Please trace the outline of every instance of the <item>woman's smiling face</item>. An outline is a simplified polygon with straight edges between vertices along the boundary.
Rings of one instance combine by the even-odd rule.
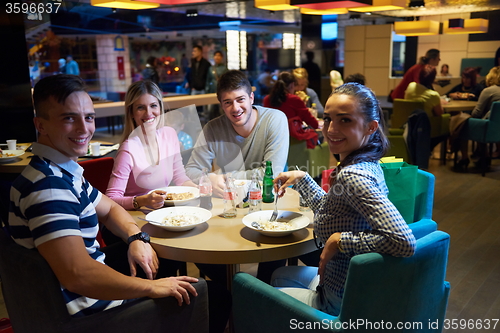
[[[378,122],[374,120],[366,125],[359,103],[351,96],[340,94],[334,94],[328,100],[326,104],[323,119],[324,119],[323,134],[327,141],[331,154],[339,154],[341,161],[352,152],[366,145],[370,136],[378,127]]]
[[[159,120],[159,117],[161,113],[161,108],[159,102],[157,98],[149,94],[143,94],[133,103],[132,108],[132,113],[134,122],[136,127],[142,125],[146,128],[152,128],[156,131],[156,126]]]

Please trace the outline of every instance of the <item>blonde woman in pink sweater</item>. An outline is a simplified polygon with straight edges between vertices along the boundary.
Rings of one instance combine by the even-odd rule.
[[[197,187],[186,175],[180,152],[180,147],[176,132],[173,128],[163,125],[163,111],[162,92],[156,84],[150,81],[138,81],[130,86],[126,95],[125,106],[126,110],[124,131],[119,150],[116,156],[114,166],[106,192],[108,196],[127,210],[138,209],[144,205],[155,209],[163,207],[166,193],[158,190],[149,193],[152,189],[169,186],[171,182],[176,185],[190,186]]]

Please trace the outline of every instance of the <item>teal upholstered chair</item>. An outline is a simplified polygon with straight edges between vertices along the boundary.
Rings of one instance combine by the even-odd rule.
[[[490,115],[488,119],[469,118],[467,126],[467,139],[478,142],[480,144],[490,144],[490,157],[491,155],[491,144],[494,143],[500,142],[500,102],[494,102],[492,105]],[[488,164],[486,157],[486,148],[482,149],[483,155],[480,160],[480,164],[482,176],[485,176],[485,174]]]
[[[307,171],[313,178],[321,176],[322,171],[330,168],[330,158],[331,154],[329,150],[328,144],[324,142],[313,149],[307,149],[305,141],[300,141],[290,136],[290,144],[287,162],[289,170],[295,169],[296,165],[302,170]]]
[[[375,253],[370,253],[354,256],[350,262],[340,314],[336,317],[317,310],[299,301],[245,273],[237,273],[233,280],[233,313],[235,333],[262,333],[289,332],[308,327],[307,332],[371,332],[390,331],[379,328],[382,322],[387,326],[391,325],[391,332],[440,332],[445,315],[450,288],[449,283],[444,280],[446,271],[449,243],[449,235],[441,231],[434,231],[418,239],[415,255],[408,258],[401,258]],[[422,325],[404,329],[396,329],[398,322],[407,325]],[[350,323],[364,324],[357,327],[349,326]],[[435,328],[429,323],[439,323]],[[371,330],[367,323],[373,324]]]

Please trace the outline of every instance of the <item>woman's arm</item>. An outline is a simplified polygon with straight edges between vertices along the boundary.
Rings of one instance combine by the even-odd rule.
[[[363,253],[371,252],[386,253],[395,256],[408,257],[414,254],[416,241],[411,231],[397,209],[387,197],[384,193],[381,192],[377,183],[375,175],[370,174],[364,170],[344,170],[344,173],[338,177],[337,182],[344,190],[343,195],[347,203],[357,211],[368,223],[372,229],[360,231],[343,231],[340,238],[342,246],[342,250],[352,256]]]
[[[130,177],[132,173],[133,159],[129,152],[125,150],[122,144],[115,158],[114,164],[106,192],[106,195],[121,206],[127,210],[133,210],[134,208],[132,195],[125,197],[124,194]]]

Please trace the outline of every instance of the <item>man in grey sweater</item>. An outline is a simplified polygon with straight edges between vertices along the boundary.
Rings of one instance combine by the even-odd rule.
[[[224,190],[224,173],[235,172],[235,179],[251,179],[251,174],[255,168],[263,178],[265,161],[272,160],[274,176],[285,169],[289,147],[288,121],[284,113],[278,110],[257,106],[253,106],[254,96],[251,85],[244,73],[237,70],[231,70],[222,75],[219,80],[217,88],[217,96],[223,110],[224,114],[212,120],[205,126],[196,143],[192,154],[186,166],[186,174],[195,182],[199,180],[204,167],[211,171],[214,160],[219,168],[216,172],[209,174],[213,187],[213,195],[222,197]]]

